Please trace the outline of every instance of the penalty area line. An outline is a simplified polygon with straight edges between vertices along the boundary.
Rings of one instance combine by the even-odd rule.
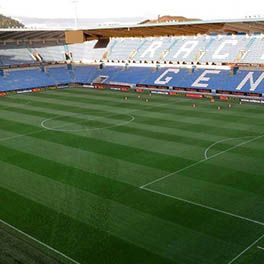
[[[227,142],[232,140],[243,139],[248,138],[252,138],[255,136],[245,136],[247,137],[231,138],[226,138],[216,142],[211,145],[205,150],[204,155],[205,159],[206,159],[210,158],[208,156],[208,152],[215,146],[221,143]],[[245,140],[244,142],[241,143],[246,144]],[[236,146],[239,145],[238,143]]]
[[[80,263],[68,256],[52,247],[37,239],[28,234],[17,228],[11,225],[4,221],[5,220],[0,219],[0,223],[1,223],[6,226],[18,233],[24,236],[40,245],[55,253],[61,257],[65,259],[71,263],[74,264],[80,264]]]
[[[186,171],[186,170],[196,166],[212,159],[222,155],[230,151],[247,144],[255,141],[259,139],[264,137],[264,134],[254,137],[254,138],[243,142],[236,145],[225,150],[215,154],[209,157],[205,157],[205,158],[191,164],[190,165],[176,171],[168,174],[152,181],[139,187],[139,188],[143,189],[153,184],[161,181],[181,172]]]
[[[261,240],[264,238],[264,234],[256,240],[251,244],[244,250],[229,262],[227,263],[229,264],[233,264],[235,262],[243,255],[253,247]]]
[[[146,191],[154,193],[160,195],[176,200],[189,204],[206,209],[219,213],[227,215],[232,217],[235,218],[255,224],[259,225],[264,226],[264,222],[262,222],[255,220],[242,216],[226,211],[209,206],[204,204],[192,201],[179,197],[168,194],[161,192],[145,187],[144,188],[140,188]]]

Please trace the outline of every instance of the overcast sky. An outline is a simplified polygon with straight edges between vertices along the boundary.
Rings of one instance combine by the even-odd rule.
[[[76,0],[78,2],[78,18],[109,18],[132,17],[136,17],[155,18],[159,15],[182,15],[188,17],[207,19],[224,18],[244,18],[245,16],[260,15],[264,16],[264,0],[179,0],[122,0]],[[73,7],[72,0],[0,0],[0,13],[11,16],[20,16],[44,18],[73,18],[75,13]]]

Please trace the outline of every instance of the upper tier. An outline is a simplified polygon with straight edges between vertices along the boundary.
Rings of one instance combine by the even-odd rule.
[[[264,34],[250,36],[244,35],[224,35],[208,36],[204,35],[200,36],[180,37],[144,38],[112,38],[106,48],[94,48],[96,41],[90,41],[82,44],[64,45],[57,45],[46,47],[41,45],[27,46],[0,46],[0,64],[5,65],[9,65],[23,63],[32,63],[35,59],[33,54],[38,54],[42,56],[43,61],[66,61],[65,53],[72,53],[73,62],[97,62],[101,61],[106,62],[155,63],[172,63],[203,64],[211,63],[222,64],[228,63],[257,64],[264,64]]]

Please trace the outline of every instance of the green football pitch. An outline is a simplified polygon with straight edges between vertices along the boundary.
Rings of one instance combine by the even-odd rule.
[[[0,222],[12,230],[12,234],[22,237],[35,248],[40,249],[66,263],[139,264],[146,263],[209,264],[255,264],[264,263],[264,107],[259,105],[233,103],[231,109],[226,102],[211,103],[207,100],[192,100],[179,97],[138,95],[134,93],[126,93],[77,88],[38,93],[16,95],[0,98]]]

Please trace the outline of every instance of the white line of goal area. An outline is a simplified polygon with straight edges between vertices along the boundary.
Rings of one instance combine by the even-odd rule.
[[[256,240],[251,244],[244,250],[229,262],[227,263],[229,264],[233,264],[235,262],[243,255],[247,252],[253,247],[260,241],[264,238],[264,234]],[[259,246],[258,248],[260,248]]]
[[[141,189],[173,199],[186,203],[203,208],[216,212],[224,214],[238,219],[253,223],[259,225],[264,226],[264,222],[259,221],[235,214],[234,213],[215,208],[204,204],[188,200],[183,198],[157,191],[147,187],[155,183],[159,182],[172,176],[188,169],[196,166],[209,160],[217,157],[229,151],[237,148],[241,146],[257,140],[264,137],[264,134],[254,138],[241,143],[234,146],[224,151],[218,153],[206,159],[203,159],[177,171],[164,176],[157,179],[146,184],[141,186],[140,189]]]
[[[6,226],[18,233],[29,239],[53,252],[57,255],[63,258],[68,262],[74,264],[80,264],[80,263],[68,256],[52,247],[37,239],[24,232],[13,226],[9,224],[1,219],[0,218],[0,223],[1,223]]]

